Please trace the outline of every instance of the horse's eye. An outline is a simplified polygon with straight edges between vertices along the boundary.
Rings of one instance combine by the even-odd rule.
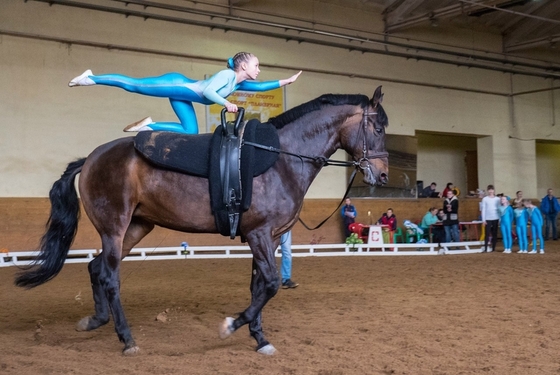
[[[383,129],[382,127],[378,128],[376,126],[375,130],[378,134],[382,134],[383,133]]]

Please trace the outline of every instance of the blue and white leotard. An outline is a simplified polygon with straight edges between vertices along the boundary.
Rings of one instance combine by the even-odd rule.
[[[527,232],[527,223],[529,218],[528,213],[526,208],[522,207],[520,208],[516,208],[514,211],[516,227],[516,233],[518,238],[518,242],[520,250],[526,251],[528,247]]]
[[[537,251],[537,239],[539,239],[540,245],[540,249],[544,251],[544,241],[542,227],[543,229],[543,217],[541,212],[538,207],[528,208],[529,215],[531,222],[531,230],[533,245],[533,250]]]
[[[190,79],[179,73],[168,73],[157,77],[135,78],[117,74],[92,75],[88,77],[98,85],[118,87],[130,92],[157,97],[168,97],[172,107],[181,123],[171,122],[156,122],[149,125],[154,131],[171,131],[192,134],[198,134],[198,124],[192,102],[208,105],[214,103],[224,105],[228,96],[236,90],[255,91],[267,91],[281,87],[279,81],[267,81],[263,82],[251,81],[243,81],[237,85],[235,72],[228,68],[217,73],[208,79],[199,81]]]
[[[500,226],[505,250],[506,249],[511,249],[512,243],[512,225],[514,214],[512,207],[508,205],[503,207],[502,204],[499,208],[500,214]]]

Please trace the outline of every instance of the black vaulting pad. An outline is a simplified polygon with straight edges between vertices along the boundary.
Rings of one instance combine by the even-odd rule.
[[[201,177],[208,178],[212,210],[215,216],[218,231],[225,236],[229,236],[229,222],[224,204],[222,200],[222,185],[220,179],[220,160],[221,126],[212,134],[190,135],[172,132],[158,132],[144,131],[137,134],[134,139],[134,148],[152,163],[161,168]],[[273,165],[279,157],[278,153],[244,145],[241,152],[241,174],[243,201],[242,199],[242,208],[244,212],[250,207],[252,192],[252,178],[263,173]],[[244,132],[244,140],[276,148],[280,147],[277,131],[272,125],[253,119],[246,124]]]

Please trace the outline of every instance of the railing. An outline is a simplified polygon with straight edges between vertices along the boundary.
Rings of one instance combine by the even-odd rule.
[[[388,243],[381,247],[375,247],[365,244],[359,244],[353,245],[339,244],[292,245],[292,257],[321,256],[398,256],[456,254],[470,254],[482,252],[483,242],[477,240],[473,242],[445,243],[406,244],[398,243],[392,244]],[[252,255],[249,246],[222,246],[216,247],[212,246],[194,247],[180,246],[178,247],[150,248],[134,248],[124,260],[129,261],[190,259],[250,258]],[[38,251],[18,251],[14,252],[0,252],[0,267],[29,265],[37,255]],[[84,250],[70,250],[65,263],[85,263],[91,261],[100,253],[100,249],[86,249]],[[277,257],[281,256],[279,249],[274,252]]]

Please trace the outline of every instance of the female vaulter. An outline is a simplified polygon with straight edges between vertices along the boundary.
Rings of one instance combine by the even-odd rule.
[[[266,91],[278,88],[295,82],[301,73],[301,71],[289,78],[281,80],[260,82],[254,81],[260,72],[258,59],[252,53],[240,52],[233,57],[228,59],[227,69],[220,71],[208,79],[199,81],[188,78],[179,73],[169,73],[156,77],[134,78],[118,74],[94,75],[89,69],[69,82],[69,87],[99,85],[118,87],[130,92],[151,96],[168,98],[172,107],[180,122],[155,122],[149,117],[143,119],[126,127],[123,131],[143,131],[147,130],[162,131],[170,131],[191,134],[198,134],[198,124],[192,102],[208,105],[216,103],[223,106],[230,112],[237,112],[237,106],[225,99],[236,90],[255,91]]]

